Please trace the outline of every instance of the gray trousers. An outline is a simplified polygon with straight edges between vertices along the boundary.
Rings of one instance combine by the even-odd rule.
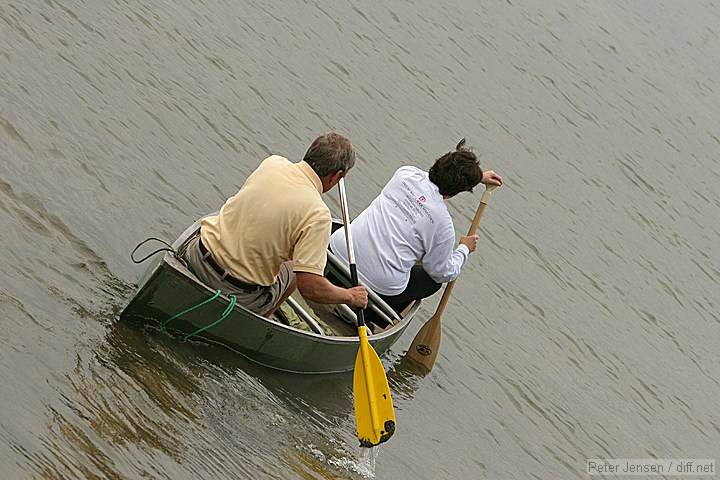
[[[199,280],[212,289],[221,291],[225,295],[233,294],[237,298],[237,303],[258,314],[263,315],[272,309],[290,286],[292,279],[292,261],[283,263],[274,283],[270,286],[262,287],[255,291],[249,292],[243,290],[234,285],[222,280],[220,275],[203,259],[199,247],[199,235],[195,235],[188,242],[182,255],[189,269]]]

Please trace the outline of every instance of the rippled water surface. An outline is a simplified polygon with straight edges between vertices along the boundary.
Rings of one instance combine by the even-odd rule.
[[[720,7],[712,1],[699,1],[389,2],[302,1],[278,2],[0,0],[0,223],[4,248],[0,260],[0,470],[5,478],[377,478],[381,479],[584,478],[587,458],[720,458],[720,200],[720,85]],[[347,134],[357,147],[359,161],[347,180],[352,215],[361,212],[400,165],[427,167],[464,137],[506,181],[494,194],[481,224],[481,243],[461,275],[443,319],[443,344],[434,371],[424,378],[404,370],[400,358],[440,298],[430,298],[404,336],[385,357],[399,425],[395,437],[374,452],[360,452],[354,432],[351,375],[302,376],[270,371],[221,348],[177,340],[116,321],[144,270],[128,259],[133,246],[150,235],[171,240],[198,216],[217,209],[267,154],[276,153],[298,160],[314,137],[331,129]],[[449,200],[458,235],[466,232],[479,200],[479,192]],[[334,213],[340,214],[335,190],[324,197]]]

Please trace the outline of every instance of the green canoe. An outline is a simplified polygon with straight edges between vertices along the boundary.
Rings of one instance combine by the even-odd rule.
[[[290,298],[293,308],[285,306],[280,310],[292,314],[279,316],[277,321],[255,314],[201,283],[176,257],[174,252],[200,227],[200,219],[191,226],[161,255],[157,256],[139,283],[136,293],[121,313],[121,320],[157,326],[185,340],[199,340],[221,344],[260,364],[280,370],[303,373],[329,373],[349,371],[354,368],[359,344],[356,327],[352,322],[352,314],[345,305],[335,306],[318,305],[302,299],[297,292]],[[391,347],[404,331],[419,307],[419,300],[400,316],[386,305],[370,290],[371,308],[378,309],[388,322],[385,328],[369,334],[369,342],[380,356]],[[327,273],[349,286],[347,270],[329,251]],[[281,321],[294,316],[295,322]]]

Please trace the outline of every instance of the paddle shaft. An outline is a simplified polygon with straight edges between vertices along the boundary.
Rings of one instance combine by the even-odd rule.
[[[341,208],[342,212],[348,254],[349,268],[351,276],[352,287],[359,286],[359,281],[354,256],[354,247],[350,230],[350,220],[345,187],[343,178],[339,182],[338,186],[340,193]],[[364,309],[360,308],[355,308],[358,326],[365,326],[364,317]]]
[[[493,185],[488,185],[481,198],[480,203],[474,217],[468,232],[467,236],[475,235],[481,219],[484,213],[492,191],[497,186]],[[447,306],[451,294],[458,277],[447,284],[440,302],[436,310],[435,316],[441,316]]]
[[[354,310],[358,320],[358,337],[360,337],[360,356],[362,357],[363,369],[368,398],[370,401],[370,415],[373,428],[379,427],[380,423],[378,419],[377,409],[375,405],[375,395],[369,360],[370,354],[368,349],[372,347],[367,337],[367,328],[365,325],[365,313],[363,308],[358,307]],[[345,226],[345,239],[348,249],[348,263],[350,263],[350,278],[353,287],[357,287],[360,283],[357,274],[357,265],[355,265],[355,247],[352,242],[352,235],[350,232],[350,212],[348,211],[347,194],[345,191],[345,179],[341,178],[338,187],[340,190],[340,206],[343,212],[343,223]]]

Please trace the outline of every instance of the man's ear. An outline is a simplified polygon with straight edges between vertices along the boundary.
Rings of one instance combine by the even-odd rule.
[[[339,170],[333,174],[332,177],[333,184],[337,184],[342,177],[343,179],[344,174],[344,170]]]
[[[339,170],[335,172],[320,178],[323,183],[323,193],[327,192],[338,184],[340,179],[343,177],[344,172],[343,170]]]

